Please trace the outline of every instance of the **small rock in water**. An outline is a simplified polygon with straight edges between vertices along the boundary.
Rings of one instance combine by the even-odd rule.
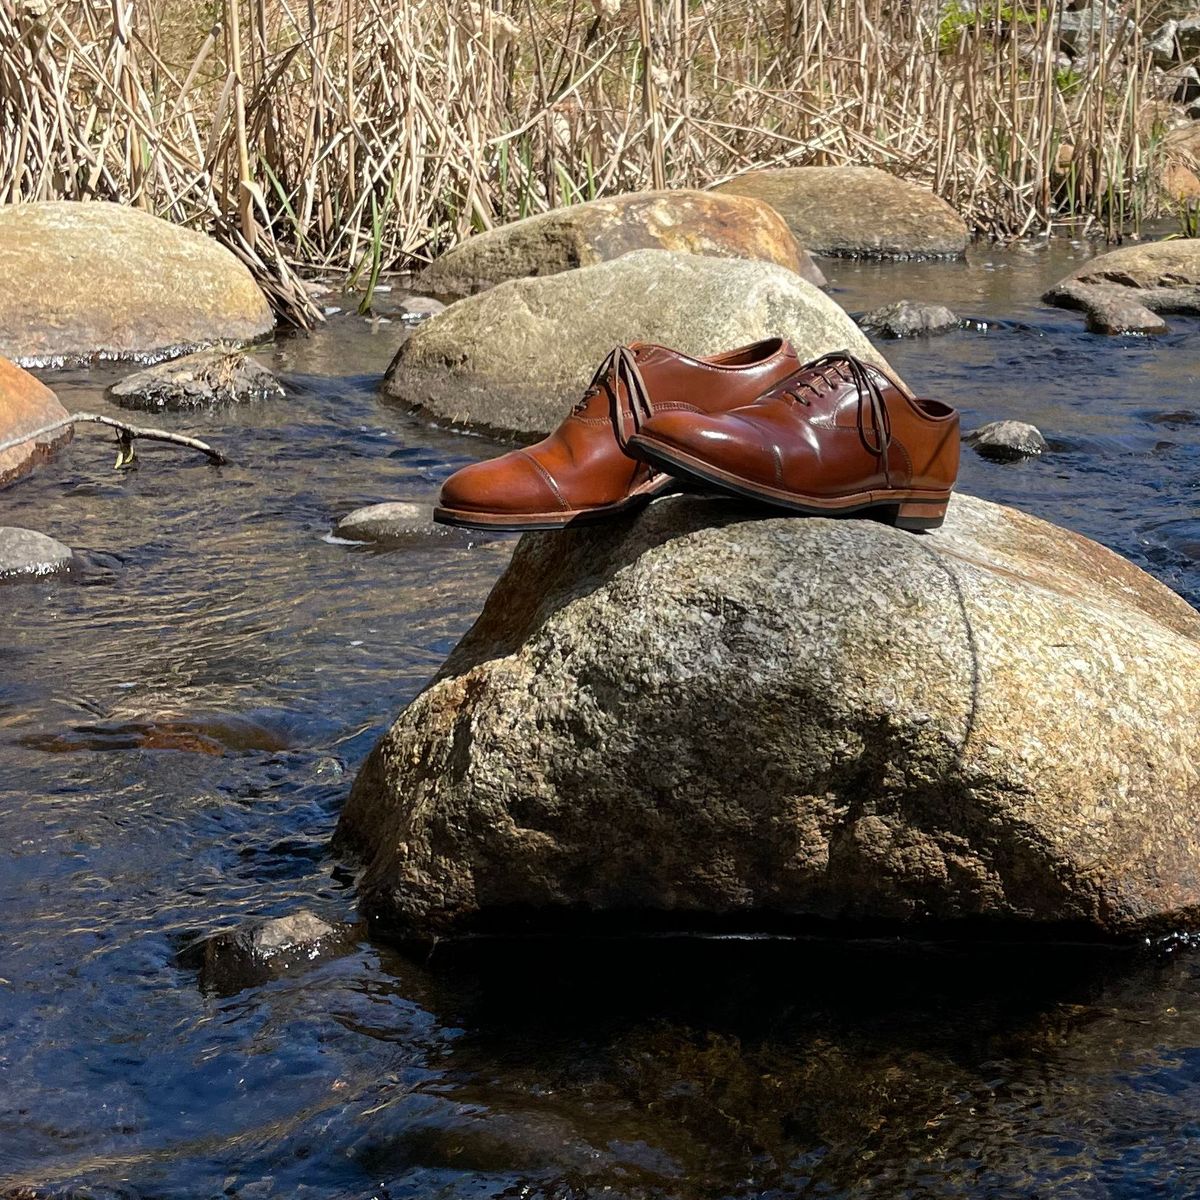
[[[289,916],[253,922],[240,928],[206,938],[185,948],[178,957],[182,965],[199,968],[201,987],[221,995],[231,995],[247,987],[255,986],[291,971],[334,956],[343,950],[349,938],[351,926],[330,924],[309,911],[302,910]]]
[[[983,457],[996,461],[1013,461],[1042,454],[1048,448],[1048,444],[1039,430],[1031,424],[1010,419],[988,423],[965,435],[964,440]]]
[[[440,301],[431,297],[423,296],[411,296],[406,298],[401,302],[399,310],[403,319],[413,322],[421,321],[429,318],[444,310],[446,305]]]
[[[944,306],[907,300],[901,300],[880,307],[865,314],[858,321],[860,327],[869,332],[891,338],[932,335],[945,332],[960,326],[960,319],[950,310]]]
[[[73,552],[69,547],[46,535],[32,530],[16,527],[0,527],[0,580],[53,574],[66,569],[72,561]]]
[[[284,390],[273,373],[246,354],[225,346],[188,355],[134,373],[109,388],[108,397],[125,408],[155,411],[177,411],[284,395]]]
[[[457,545],[471,545],[493,540],[485,531],[470,530],[434,523],[431,505],[401,501],[375,504],[354,510],[338,520],[333,529],[334,536],[348,540],[385,545],[413,545],[443,543]]]

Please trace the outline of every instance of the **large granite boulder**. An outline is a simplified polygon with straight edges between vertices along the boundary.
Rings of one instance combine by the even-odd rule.
[[[851,257],[886,258],[962,258],[970,235],[962,219],[946,202],[924,187],[872,167],[802,167],[763,169],[741,175],[714,189],[720,194],[743,195],[765,201],[783,216],[800,244],[812,252]]]
[[[1089,259],[1057,283],[1042,298],[1056,306],[1084,311],[1088,319],[1088,328],[1097,333],[1161,333],[1168,328],[1158,313],[1200,313],[1200,238],[1180,238],[1151,243],[1130,245]]]
[[[442,423],[516,440],[534,440],[559,424],[613,346],[638,340],[665,343],[693,355],[711,354],[773,336],[791,337],[804,359],[844,347],[865,358],[883,361],[845,311],[816,287],[776,264],[642,249],[608,262],[546,277],[509,280],[485,292],[458,301],[417,328],[399,350],[387,372],[382,391]]]
[[[65,419],[69,415],[52,391],[32,375],[8,360],[0,356],[0,443],[7,443],[16,437],[43,429]],[[72,437],[71,426],[62,426],[54,431],[30,438],[0,452],[0,487],[29,471],[40,460],[45,458],[58,446]]]
[[[725,500],[678,496],[659,501],[633,520],[558,534],[526,535],[476,623],[426,690],[404,711],[364,764],[340,821],[339,842],[366,855],[360,905],[381,933],[421,940],[460,931],[570,922],[581,917],[778,927],[814,917],[897,923],[906,928],[974,919],[1001,926],[1122,936],[1200,925],[1200,722],[1200,613],[1130,563],[1087,539],[1006,507],[958,496],[940,532],[915,536],[869,520],[778,517]]]
[[[445,253],[420,275],[418,283],[426,291],[457,297],[481,291],[507,279],[553,274],[610,260],[637,249],[653,249],[772,262],[791,269],[819,286],[825,280],[778,213],[757,199],[682,189],[628,194],[561,208],[476,235]]]
[[[157,359],[221,341],[244,344],[267,336],[274,326],[270,306],[245,266],[229,251],[205,235],[173,225],[137,209],[106,202],[56,201],[0,206],[0,353],[26,365],[48,365],[94,358]]]

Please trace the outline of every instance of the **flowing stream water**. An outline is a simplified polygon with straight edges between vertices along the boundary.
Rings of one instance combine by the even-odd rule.
[[[228,996],[207,991],[177,952],[201,935],[305,908],[336,921],[354,920],[353,874],[325,849],[356,767],[389,720],[420,688],[479,610],[513,543],[379,550],[330,539],[332,520],[362,503],[432,496],[449,471],[497,447],[441,431],[380,401],[375,389],[403,327],[342,315],[309,339],[285,338],[261,354],[285,379],[287,399],[157,421],[211,438],[234,460],[222,469],[170,448],[143,445],[140,470],[115,473],[112,443],[85,427],[57,461],[0,495],[0,520],[49,532],[77,549],[81,565],[70,577],[0,587],[0,1197],[184,1198],[802,1197],[1138,1199],[1200,1195],[1200,959],[1185,943],[1137,949],[690,938],[474,943],[413,960],[363,938],[338,957]],[[836,298],[853,312],[902,296],[942,302],[988,327],[884,347],[911,385],[961,406],[966,428],[1003,416],[1035,422],[1053,444],[1043,459],[999,466],[965,451],[960,487],[1075,528],[1128,556],[1195,603],[1200,601],[1200,324],[1178,319],[1167,337],[1106,339],[1084,334],[1081,319],[1036,299],[1085,250],[1062,241],[1044,249],[973,250],[969,264],[826,264]],[[102,389],[124,371],[105,367],[47,375],[69,406],[109,411]]]

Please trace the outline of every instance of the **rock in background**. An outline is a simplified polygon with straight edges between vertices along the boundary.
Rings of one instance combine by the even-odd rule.
[[[970,237],[961,217],[932,191],[873,167],[801,167],[753,170],[715,188],[718,194],[750,196],[766,202],[781,214],[802,246],[811,252],[850,257],[887,258],[962,258]]]
[[[54,201],[0,206],[0,353],[27,366],[96,358],[155,359],[223,341],[244,344],[269,336],[273,328],[272,310],[247,269],[234,255],[208,236],[167,223],[138,209],[107,202]]]
[[[772,336],[791,337],[803,360],[844,348],[868,360],[883,361],[843,309],[814,286],[783,267],[767,263],[641,249],[610,262],[541,278],[513,280],[457,302],[416,329],[401,347],[387,372],[383,393],[420,410],[442,423],[518,440],[535,440],[559,424],[613,346],[638,340],[664,343],[692,355],[712,354]]]
[[[219,347],[198,352],[144,369],[121,380],[108,389],[108,397],[122,407],[150,411],[176,411],[283,396],[284,389],[272,372],[257,362],[244,351]]]
[[[422,289],[450,297],[476,293],[509,279],[548,275],[611,260],[634,250],[652,249],[771,262],[794,271],[818,286],[826,280],[776,211],[755,199],[682,189],[626,194],[562,208],[478,234],[445,253],[418,277]]]
[[[1200,614],[1141,570],[1090,540],[998,505],[958,496],[938,534],[917,537],[868,520],[776,517],[726,501],[671,496],[626,523],[524,538],[479,619],[429,687],[407,708],[364,765],[340,821],[339,841],[367,856],[360,903],[380,932],[420,939],[471,929],[507,929],[603,916],[615,921],[669,920],[675,928],[722,917],[749,927],[812,916],[921,925],[974,918],[1031,931],[1039,926],[1121,936],[1200,923],[1200,730],[1193,711],[1200,684]]]
[[[0,356],[0,442],[44,428],[64,419],[69,415],[52,391],[32,375],[8,360]],[[46,458],[60,445],[70,440],[73,431],[69,425],[0,452],[0,487],[30,471],[37,462]]]
[[[1087,314],[1089,330],[1100,333],[1161,333],[1168,328],[1158,313],[1200,313],[1200,238],[1183,238],[1123,247],[1086,261],[1044,294],[1043,300],[1060,307],[1082,310]]]

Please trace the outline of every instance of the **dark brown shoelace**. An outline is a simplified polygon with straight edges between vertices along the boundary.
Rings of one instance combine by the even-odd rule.
[[[781,385],[784,392],[806,405],[811,402],[799,394],[802,388],[819,396],[823,390],[836,386],[828,373],[832,371],[841,381],[852,383],[858,392],[857,420],[861,438],[867,450],[880,458],[886,485],[891,486],[888,456],[892,435],[890,418],[882,389],[876,381],[868,365],[848,351],[839,351],[826,354],[804,365]],[[867,405],[871,413],[871,436],[869,436],[864,418]]]
[[[597,370],[583,397],[573,411],[580,412],[591,397],[603,388],[608,391],[610,402],[610,414],[618,443],[624,451],[630,437],[640,429],[642,423],[654,415],[653,405],[637,364],[635,352],[624,346],[617,346],[606,357]],[[620,383],[624,383],[629,405],[627,410],[621,399]],[[626,432],[626,418],[631,428]]]

